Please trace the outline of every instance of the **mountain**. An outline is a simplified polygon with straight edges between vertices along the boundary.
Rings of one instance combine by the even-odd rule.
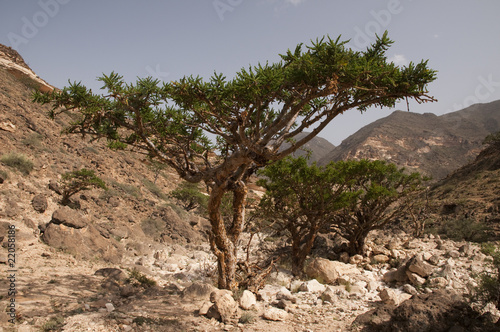
[[[439,116],[431,113],[420,114],[409,112],[397,111],[364,127],[346,139],[324,157],[320,159],[319,164],[346,159],[360,159],[364,158],[386,160],[413,171],[419,171],[438,180],[470,161],[477,155],[482,148],[482,141],[489,134],[500,130],[500,100],[485,104],[477,104],[459,111]]]
[[[336,147],[327,140],[323,138],[316,136],[298,150],[293,153],[293,157],[304,156],[310,153],[309,163],[317,162],[324,157],[331,151]],[[295,140],[299,140],[309,134],[308,132],[303,132],[295,136]],[[281,148],[281,150],[285,149],[290,146],[288,143],[284,143]]]

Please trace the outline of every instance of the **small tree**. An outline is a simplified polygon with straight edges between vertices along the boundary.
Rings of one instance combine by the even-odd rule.
[[[202,181],[210,188],[208,215],[212,228],[210,239],[211,248],[218,259],[219,288],[236,289],[237,246],[244,224],[248,180],[255,171],[269,162],[279,160],[299,149],[313,138],[336,117],[351,109],[366,110],[372,106],[393,107],[398,100],[412,98],[419,102],[434,101],[425,88],[435,79],[435,71],[427,67],[427,60],[401,68],[387,61],[386,52],[392,43],[385,33],[362,53],[344,47],[347,42],[327,37],[315,41],[304,49],[302,44],[280,56],[283,61],[273,64],[262,64],[239,71],[234,79],[228,81],[223,74],[214,74],[207,83],[199,77],[187,77],[159,86],[159,81],[152,78],[138,79],[136,84],[126,84],[120,75],[113,73],[99,77],[107,91],[105,95],[95,94],[80,83],[74,83],[60,91],[54,91],[47,94],[35,93],[34,101],[54,104],[53,114],[75,110],[82,118],[67,131],[121,142],[147,154],[172,168],[186,181],[195,183]],[[232,220],[226,224],[220,212],[223,195],[228,192],[233,193]],[[206,137],[206,132],[215,135],[215,145]],[[299,134],[312,127],[311,132],[293,141]],[[287,148],[279,149],[285,141],[293,142]],[[210,153],[215,149],[218,155]]]
[[[270,220],[275,229],[280,231],[284,230],[291,241],[292,248],[292,271],[295,276],[302,273],[306,257],[310,253],[319,230],[333,219],[338,210],[350,203],[350,201],[356,198],[357,193],[344,190],[352,180],[344,177],[346,173],[340,168],[336,167],[337,164],[331,164],[325,167],[319,167],[314,164],[309,166],[305,157],[295,158],[288,157],[264,168],[260,173],[263,177],[257,183],[265,188],[266,192],[259,205],[259,213]]]
[[[486,304],[490,302],[494,303],[497,309],[500,310],[500,248],[494,248],[488,254],[493,258],[492,266],[494,270],[493,272],[484,272],[480,274],[477,278],[478,284],[474,291],[473,297],[483,303]],[[500,325],[500,320],[496,323]]]
[[[351,254],[363,254],[366,237],[370,231],[382,228],[409,213],[414,203],[414,194],[425,189],[422,185],[423,179],[420,174],[416,172],[408,174],[403,169],[398,169],[396,165],[380,161],[359,160],[361,161],[344,161],[338,162],[346,172],[345,176],[354,180],[345,189],[352,193],[356,193],[356,199],[341,209],[335,217],[334,224],[341,229],[342,235],[349,240],[349,250]]]
[[[83,190],[87,190],[92,187],[97,188],[101,188],[106,190],[107,188],[103,180],[96,176],[93,170],[82,168],[82,169],[70,172],[63,174],[60,183],[62,191],[62,197],[61,204],[66,205],[70,203],[70,197],[79,192]]]
[[[197,183],[191,183],[184,181],[179,184],[176,189],[171,192],[170,196],[178,200],[187,212],[197,208],[201,208],[204,212],[206,210],[208,201],[208,196],[202,193]]]

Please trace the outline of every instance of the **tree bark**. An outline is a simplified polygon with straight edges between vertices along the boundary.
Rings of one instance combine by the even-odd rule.
[[[233,191],[233,216],[232,221],[227,229],[220,212],[220,207],[224,193],[228,191],[222,186],[213,185],[208,205],[209,218],[212,228],[210,239],[211,248],[218,259],[218,287],[221,289],[228,289],[233,290],[237,288],[238,284],[236,278],[237,256],[237,244],[243,228],[245,212],[245,205],[247,193],[247,185],[240,181],[236,183],[234,187],[230,191]]]

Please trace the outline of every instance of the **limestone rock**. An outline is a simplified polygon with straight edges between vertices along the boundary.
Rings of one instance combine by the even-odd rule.
[[[51,223],[57,225],[62,225],[73,228],[78,229],[84,228],[88,223],[78,212],[74,210],[67,206],[63,206],[55,211],[52,216]]]
[[[264,312],[263,317],[268,320],[277,321],[283,321],[287,319],[288,317],[288,313],[285,311],[284,310],[272,307],[270,307]]]
[[[357,265],[362,263],[363,261],[363,256],[362,256],[358,254],[355,255],[351,257],[350,256],[349,262],[350,264]]]
[[[214,290],[210,295],[210,300],[213,304],[209,310],[207,314],[207,318],[214,318],[226,323],[230,322],[234,317],[237,312],[238,305],[232,296],[232,292],[228,290]]]
[[[245,310],[249,310],[254,306],[257,304],[256,298],[255,294],[247,290],[244,290],[242,295],[239,300],[239,304],[241,308]]]
[[[315,279],[312,279],[301,284],[299,291],[310,292],[323,292],[326,290],[326,286],[320,283]]]
[[[334,262],[327,259],[321,258],[315,258],[306,266],[305,271],[307,276],[311,278],[316,278],[314,279],[320,280],[324,283],[331,284],[335,283],[338,277],[338,273],[335,267]]]
[[[372,257],[372,258],[375,263],[383,264],[388,263],[390,259],[387,255],[383,254],[378,254]]]
[[[34,210],[41,213],[45,212],[48,206],[48,204],[47,200],[45,196],[41,194],[37,194],[32,200],[32,206]]]
[[[411,258],[407,264],[407,269],[411,272],[418,274],[420,276],[425,278],[429,276],[433,273],[434,269],[434,267],[426,263],[422,260],[420,256],[415,255]]]

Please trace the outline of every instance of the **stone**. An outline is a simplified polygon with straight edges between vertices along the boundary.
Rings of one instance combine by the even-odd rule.
[[[448,252],[447,250],[446,257],[456,258],[460,257],[460,252],[456,250],[449,250]]]
[[[240,296],[239,303],[240,307],[245,310],[249,310],[257,304],[256,298],[255,294],[247,290],[244,290],[241,297]]]
[[[363,261],[363,257],[364,256],[357,254],[349,258],[349,263],[355,265],[361,264]]]
[[[440,256],[438,255],[432,255],[428,260],[429,263],[436,266],[437,265],[439,264],[440,260]]]
[[[383,264],[388,263],[390,259],[387,255],[383,254],[378,254],[374,256],[373,255],[372,259],[375,263],[379,264]]]
[[[320,300],[326,301],[332,304],[337,302],[339,299],[339,298],[334,289],[329,286],[327,288],[322,294],[320,298],[322,299]]]
[[[446,288],[446,287],[448,284],[448,282],[446,278],[442,277],[437,277],[429,280],[430,286],[436,288]]]
[[[60,195],[63,193],[60,187],[58,182],[54,180],[50,180],[48,187],[51,190],[55,192]]]
[[[418,290],[417,292],[416,288],[409,284],[405,284],[403,287],[403,291],[409,294],[414,295],[418,293]]]
[[[385,304],[397,306],[401,303],[410,298],[411,298],[412,295],[408,294],[398,294],[395,290],[387,288],[386,288],[379,292],[379,295],[383,303]]]
[[[322,281],[322,283],[331,284],[335,283],[338,277],[338,273],[333,262],[327,259],[321,258],[314,258],[305,268],[305,272],[308,277],[316,279]]]
[[[208,301],[204,301],[198,312],[199,315],[207,315],[207,314],[212,306],[212,303]]]
[[[326,290],[326,286],[320,283],[315,279],[313,279],[302,283],[302,284],[299,289],[300,291],[307,292],[323,292]]]
[[[273,299],[275,299],[276,295],[280,290],[281,286],[272,285],[266,284],[264,287],[257,292],[257,295],[259,299],[265,302],[272,302]]]
[[[397,268],[399,269],[394,269],[385,273],[382,278],[383,281],[387,283],[396,282],[405,282],[408,278],[406,272],[406,266],[404,265]]]
[[[34,210],[40,213],[41,213],[45,212],[48,207],[48,203],[46,198],[44,195],[40,194],[34,196],[31,203]]]
[[[51,223],[57,225],[62,225],[76,229],[80,229],[86,227],[88,223],[78,212],[74,210],[67,206],[63,206],[55,211],[52,216]]]
[[[288,317],[288,313],[284,310],[272,307],[270,307],[264,311],[263,317],[268,320],[275,321],[283,321],[287,319]]]
[[[123,256],[124,249],[116,240],[104,238],[98,230],[92,225],[79,229],[59,224],[49,223],[42,235],[42,240],[47,244],[55,248],[63,250],[75,256],[76,259],[92,259],[96,257],[100,257],[104,260],[112,263],[119,264]]]
[[[121,281],[125,280],[128,278],[126,273],[121,270],[122,269],[114,268],[101,268],[94,273],[94,275],[99,276],[100,276],[114,280]]]
[[[297,299],[295,296],[293,296],[291,292],[285,287],[281,287],[281,288],[277,294],[276,295],[276,299],[279,300],[285,300],[289,301],[293,303],[296,303]]]
[[[340,255],[339,260],[344,263],[349,263],[349,258],[350,258],[348,253],[347,252],[344,252],[340,253]]]
[[[226,323],[230,322],[234,317],[237,312],[237,308],[238,306],[232,295],[232,292],[228,290],[214,290],[210,295],[210,300],[213,304],[209,310],[207,314],[207,318],[214,318]]]
[[[434,267],[424,262],[420,257],[421,256],[414,255],[408,262],[406,266],[409,271],[417,274],[420,276],[425,278],[429,276],[433,273],[434,269]]]
[[[105,305],[107,312],[111,312],[115,310],[115,308],[113,304],[111,303],[106,303]]]
[[[422,286],[426,281],[426,279],[418,275],[418,274],[407,271],[407,275],[408,279],[412,285],[418,286]]]

